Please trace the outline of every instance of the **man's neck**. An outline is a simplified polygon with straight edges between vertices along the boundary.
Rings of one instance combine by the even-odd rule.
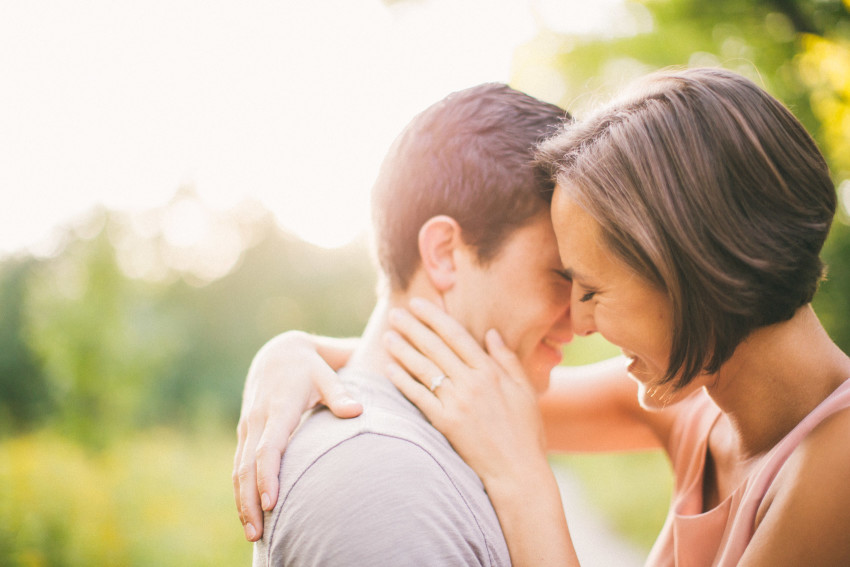
[[[385,375],[387,365],[394,360],[385,347],[383,336],[391,327],[389,323],[389,314],[392,308],[406,308],[411,297],[421,297],[435,301],[441,301],[439,294],[429,286],[417,285],[415,281],[404,293],[385,293],[379,298],[367,324],[357,348],[348,363],[347,367],[365,372],[370,374]]]
[[[371,374],[384,374],[386,366],[392,359],[383,344],[383,334],[389,329],[388,314],[393,305],[389,297],[384,296],[379,299],[370,317],[357,348],[348,362],[347,367],[355,369]]]

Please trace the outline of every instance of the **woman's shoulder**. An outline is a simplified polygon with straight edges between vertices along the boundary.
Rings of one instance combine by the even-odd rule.
[[[847,544],[845,535],[850,527],[850,485],[847,481],[850,460],[850,381],[844,385],[846,393],[838,392],[840,399],[829,399],[806,418],[810,421],[789,449],[789,454],[764,497],[757,515],[756,523],[763,535],[781,539],[789,545],[803,534],[816,535],[825,557],[845,557],[844,553],[850,553],[850,549],[840,549]],[[806,542],[797,541],[801,546]]]
[[[837,457],[841,452],[850,456],[850,443],[847,442],[850,437],[850,378],[837,388],[800,423],[800,441],[793,453],[800,459],[816,459],[824,456],[829,458]]]
[[[780,442],[780,446],[787,445],[784,451],[774,450],[787,453],[787,458],[777,476],[778,485],[791,484],[795,486],[808,484],[811,480],[823,477],[827,478],[836,470],[840,470],[840,475],[844,480],[850,468],[850,391],[850,380],[847,380],[813,410]]]
[[[850,409],[850,399],[846,406],[837,408],[822,417],[800,441],[799,445],[795,448],[789,459],[799,461],[801,465],[807,465],[808,474],[818,475],[818,471],[825,469],[829,470],[841,466],[842,474],[845,479],[850,471]]]

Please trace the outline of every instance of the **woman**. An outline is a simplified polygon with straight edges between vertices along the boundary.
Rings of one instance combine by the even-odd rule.
[[[543,421],[514,356],[491,331],[484,352],[461,328],[433,306],[417,303],[394,317],[398,334],[386,337],[400,364],[390,371],[394,383],[430,418],[483,480],[497,512],[515,565],[571,564],[575,557],[555,493],[541,488],[552,484],[527,481],[550,474],[544,450],[622,450],[660,446],[670,455],[676,482],[668,519],[647,563],[654,565],[850,565],[850,410],[850,360],[828,337],[809,305],[824,270],[818,256],[835,212],[836,196],[825,162],[803,127],[782,105],[746,79],[722,70],[690,70],[652,75],[619,100],[544,144],[539,153],[558,183],[551,211],[562,261],[572,280],[572,324],[579,335],[597,332],[621,348],[629,361],[627,375],[613,371],[597,382],[558,380],[543,404]],[[444,374],[451,377],[431,392],[431,379]],[[528,517],[525,510],[548,510],[546,517]],[[506,420],[485,419],[497,411],[514,417]],[[549,446],[542,442],[544,423]]]

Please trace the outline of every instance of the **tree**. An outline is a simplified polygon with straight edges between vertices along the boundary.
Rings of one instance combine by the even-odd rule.
[[[20,332],[24,324],[24,299],[33,271],[37,269],[38,262],[29,256],[6,261],[0,268],[0,393],[0,432],[18,431],[40,421],[53,407],[54,399],[46,381],[41,361],[29,346]]]

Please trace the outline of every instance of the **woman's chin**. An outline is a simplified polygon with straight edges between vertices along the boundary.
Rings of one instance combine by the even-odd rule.
[[[669,405],[666,401],[657,397],[657,391],[650,392],[646,385],[640,384],[638,394],[638,400],[641,407],[648,411],[658,411],[663,409]]]
[[[630,372],[628,376],[635,381],[638,387],[637,395],[640,406],[644,409],[650,411],[656,411],[661,410],[670,405],[671,401],[671,392],[668,385],[652,386],[640,378]]]

